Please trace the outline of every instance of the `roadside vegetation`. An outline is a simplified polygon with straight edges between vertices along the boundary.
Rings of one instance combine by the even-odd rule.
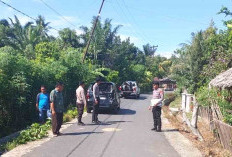
[[[231,29],[232,20],[227,20],[229,21],[224,21],[225,29],[221,30],[215,27],[214,23],[212,20],[207,29],[192,33],[191,36],[190,42],[181,44],[181,48],[176,50],[174,55],[170,59],[172,63],[171,67],[169,69],[169,77],[177,81],[177,85],[179,89],[187,89],[188,93],[195,94],[200,105],[205,106],[210,106],[212,97],[219,106],[221,110],[224,117],[225,122],[232,125],[232,118],[231,114],[232,106],[231,104],[232,96],[228,91],[217,89],[209,89],[209,82],[222,72],[232,67],[232,27]],[[227,9],[229,8],[223,7],[218,14],[223,14],[229,17],[232,17],[232,13]]]
[[[92,27],[81,26],[82,33],[78,34],[73,30],[66,28],[59,31],[57,37],[50,35],[51,29],[48,22],[43,17],[39,16],[36,21],[30,21],[26,24],[22,25],[16,15],[8,20],[4,19],[0,20],[0,82],[1,86],[0,93],[0,138],[27,127],[36,122],[38,118],[38,114],[35,107],[35,99],[41,85],[46,85],[48,90],[51,91],[57,81],[61,81],[65,83],[64,95],[66,107],[70,104],[75,104],[75,91],[80,80],[85,80],[87,85],[95,80],[96,77],[101,76],[107,81],[111,81],[119,85],[126,80],[134,80],[138,82],[142,92],[152,91],[151,84],[154,77],[164,77],[168,75],[165,69],[171,65],[168,59],[155,54],[156,49],[152,45],[148,44],[144,45],[142,50],[137,47],[129,39],[122,40],[117,33],[121,26],[113,27],[111,19],[106,19],[98,22],[85,62],[82,62],[84,50],[88,41]],[[70,115],[65,115],[64,119],[70,119]],[[92,23],[93,25],[95,18],[94,17]]]
[[[181,108],[181,96],[179,95],[177,96],[176,96],[175,100],[170,103],[169,107],[172,108]]]
[[[51,120],[47,120],[45,124],[33,123],[32,125],[25,129],[20,132],[19,136],[7,142],[0,145],[0,152],[4,152],[9,151],[18,146],[18,145],[25,144],[28,142],[37,140],[48,136],[48,131],[51,130]],[[68,107],[70,108],[64,113],[63,118],[63,123],[68,122],[77,117],[77,109],[72,107]]]

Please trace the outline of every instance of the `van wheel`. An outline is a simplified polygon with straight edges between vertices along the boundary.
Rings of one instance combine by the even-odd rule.
[[[117,114],[120,108],[118,107],[116,108],[115,108],[112,110],[113,114]]]
[[[91,109],[89,108],[87,108],[87,113],[91,113]]]

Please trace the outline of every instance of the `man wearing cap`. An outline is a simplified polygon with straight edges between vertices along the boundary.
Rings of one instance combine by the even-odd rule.
[[[100,102],[100,94],[99,90],[100,78],[98,78],[97,77],[96,82],[93,86],[93,96],[94,100],[93,105],[92,120],[93,123],[99,124],[101,123],[98,119],[99,106]]]
[[[85,83],[82,81],[77,89],[76,92],[77,101],[76,101],[78,113],[78,125],[80,125],[84,126],[85,124],[83,123],[81,119],[82,119],[83,111],[84,111],[84,107],[86,107],[87,102],[86,104],[85,90],[84,92]]]

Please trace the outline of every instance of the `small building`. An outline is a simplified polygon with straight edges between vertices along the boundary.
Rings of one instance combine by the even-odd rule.
[[[172,91],[176,89],[176,81],[169,78],[158,79],[157,77],[153,79],[155,80],[153,81],[158,81],[160,83],[160,87],[163,88],[164,88],[164,90],[168,91]]]

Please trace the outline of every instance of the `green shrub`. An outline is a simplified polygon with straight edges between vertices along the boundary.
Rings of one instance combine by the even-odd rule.
[[[210,89],[206,86],[203,87],[202,87],[197,91],[196,95],[198,103],[202,106],[211,106],[212,100],[214,100],[218,106],[219,106],[222,113],[224,119],[223,120],[227,123],[231,125],[232,125],[232,116],[230,112],[228,111],[232,110],[232,106],[229,100],[231,99],[231,93],[227,90],[221,90],[214,88]]]
[[[20,132],[20,135],[16,138],[11,141],[7,142],[7,143],[0,146],[0,151],[7,151],[11,150],[17,146],[21,144],[25,144],[28,142],[33,141],[44,138],[45,137],[48,135],[48,130],[52,129],[51,128],[51,120],[48,120],[46,123],[41,125],[37,123],[33,123],[31,126],[24,130]],[[76,107],[69,107],[69,111],[68,109],[66,113],[64,113],[63,120],[64,123],[69,121],[76,117],[78,113]]]

